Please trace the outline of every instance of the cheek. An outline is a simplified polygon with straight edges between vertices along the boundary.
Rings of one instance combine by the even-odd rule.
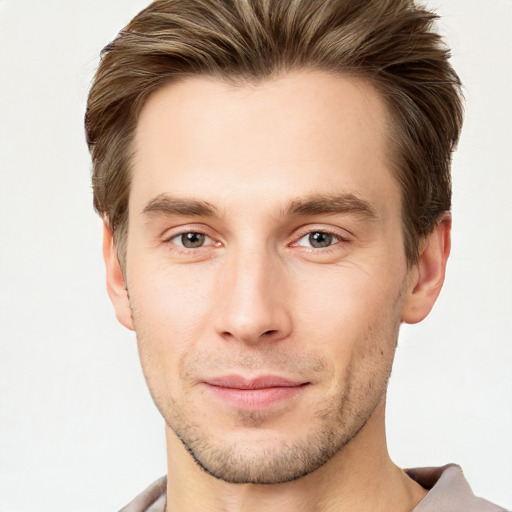
[[[296,319],[303,324],[322,329],[332,328],[335,332],[353,332],[371,324],[375,320],[388,317],[395,308],[402,289],[402,281],[401,274],[388,268],[387,275],[377,276],[364,268],[348,264],[344,264],[337,267],[311,269],[296,276],[295,283],[291,297],[296,314]]]
[[[378,280],[374,275],[352,266],[342,266],[332,272],[304,274],[309,277],[301,279],[294,293],[295,325],[304,343],[311,344],[333,362],[337,375],[342,376],[347,372],[350,365],[357,361],[358,366],[365,367],[373,366],[383,368],[390,365],[393,357],[400,321],[401,287],[401,277],[397,274],[394,278],[386,280]]]
[[[209,282],[202,274],[192,270],[192,266],[175,268],[166,268],[162,266],[144,267],[142,265],[137,268],[137,272],[129,275],[128,287],[141,362],[147,379],[150,374],[154,386],[158,386],[157,379],[169,383],[173,381],[177,384],[188,356],[195,348],[198,341],[204,339],[210,316],[208,305],[212,302],[209,298]]]
[[[204,321],[212,289],[210,272],[203,271],[192,265],[169,265],[156,263],[143,265],[135,263],[138,270],[128,277],[128,285],[132,307],[136,310],[145,326],[156,332],[181,333],[186,339],[189,333],[201,327]]]

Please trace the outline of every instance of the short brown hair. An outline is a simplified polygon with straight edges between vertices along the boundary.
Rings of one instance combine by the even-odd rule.
[[[358,76],[370,82],[381,95],[387,105],[390,116],[390,155],[396,176],[402,188],[404,245],[408,263],[417,262],[419,241],[435,227],[442,212],[449,210],[451,205],[451,155],[457,143],[462,122],[463,112],[459,78],[449,63],[449,51],[433,28],[437,15],[408,0],[157,0],[137,15],[104,50],[89,96],[85,123],[88,143],[93,162],[94,206],[113,229],[121,264],[125,259],[133,139],[139,113],[148,97],[165,84],[194,74],[238,81],[260,81],[293,70],[310,69]]]

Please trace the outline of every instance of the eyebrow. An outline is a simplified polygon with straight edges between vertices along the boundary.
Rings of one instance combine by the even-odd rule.
[[[344,194],[324,195],[317,195],[304,198],[300,198],[293,201],[284,213],[290,216],[312,216],[326,214],[353,214],[368,220],[375,220],[377,216],[376,210],[369,202],[351,193],[342,193]]]
[[[307,216],[343,214],[352,214],[372,221],[377,218],[376,211],[369,202],[351,193],[342,194],[326,194],[309,196],[293,200],[282,212],[282,216]],[[142,214],[150,216],[162,214],[168,216],[172,215],[206,217],[219,217],[219,213],[216,207],[206,201],[189,198],[183,198],[173,197],[166,194],[160,194],[149,202],[142,210]]]
[[[175,215],[190,216],[213,217],[219,217],[218,210],[208,202],[189,198],[178,198],[170,196],[166,194],[160,194],[149,202],[142,211],[142,214],[151,216],[161,214],[169,216]]]

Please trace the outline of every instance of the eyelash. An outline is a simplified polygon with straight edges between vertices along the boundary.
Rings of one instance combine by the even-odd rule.
[[[322,228],[315,229],[309,228],[299,233],[299,235],[294,237],[294,242],[287,245],[290,247],[297,247],[309,253],[316,252],[326,253],[335,250],[339,244],[347,243],[350,241],[348,237],[342,235],[334,230]],[[196,250],[214,247],[218,247],[223,245],[203,230],[198,228],[192,228],[167,236],[163,241],[164,243],[172,246],[172,250],[182,254],[190,255],[199,252]],[[316,233],[330,236],[336,239],[333,243],[325,247],[316,247],[299,245],[299,242],[306,237]],[[210,241],[210,243],[193,248],[185,247],[172,241],[188,234],[196,234],[206,236]]]
[[[173,250],[185,254],[190,254],[194,252],[198,249],[208,247],[221,245],[216,240],[203,230],[194,228],[195,229],[188,229],[177,233],[173,233],[172,235],[165,238],[164,243],[171,245]],[[202,245],[196,248],[189,248],[172,241],[188,234],[193,234],[202,235],[208,238],[212,242],[206,245]]]
[[[342,236],[338,231],[323,228],[313,229],[309,228],[300,234],[290,246],[293,247],[298,247],[309,252],[318,251],[325,253],[336,249],[339,244],[347,243],[351,240],[346,236]],[[305,246],[299,245],[299,242],[306,237],[311,235],[317,233],[330,236],[336,239],[333,243],[325,247],[319,248]]]

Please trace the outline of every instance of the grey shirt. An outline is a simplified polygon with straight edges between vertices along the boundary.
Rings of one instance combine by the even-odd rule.
[[[475,497],[459,466],[454,464],[449,464],[442,467],[417,468],[405,470],[408,475],[423,487],[430,492],[421,500],[411,512],[506,512],[506,510],[481,498]],[[126,506],[119,512],[165,512],[166,494],[166,477],[164,476],[155,482]]]

